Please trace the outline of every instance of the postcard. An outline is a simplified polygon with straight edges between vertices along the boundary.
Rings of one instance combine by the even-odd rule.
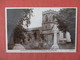
[[[6,30],[6,52],[76,52],[76,48],[77,40],[76,35],[77,37],[77,8],[75,7],[6,7],[5,10]]]

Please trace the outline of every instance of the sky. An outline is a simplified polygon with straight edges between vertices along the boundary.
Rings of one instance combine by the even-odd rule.
[[[32,15],[30,22],[31,20],[31,23],[29,27],[27,28],[31,28],[40,27],[42,24],[42,12],[45,11],[46,11],[50,9],[56,11],[58,11],[62,8],[33,8],[33,17]]]

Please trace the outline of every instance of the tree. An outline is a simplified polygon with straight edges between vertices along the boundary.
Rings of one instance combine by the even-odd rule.
[[[62,9],[59,11],[59,15],[57,15],[58,19],[62,20],[66,26],[69,26],[67,27],[71,35],[72,39],[72,43],[75,43],[75,24],[76,20],[75,22],[76,18],[76,9],[74,8],[64,8],[66,9]]]
[[[27,27],[28,27],[30,23],[30,21],[33,11],[32,9],[23,9],[24,13],[23,20],[26,20],[27,24],[26,23]]]
[[[23,33],[23,32],[27,32],[27,30],[22,27],[24,19],[25,21],[26,19],[27,25],[26,23],[27,28],[28,26],[30,23],[29,24],[32,13],[31,15],[32,11],[33,13],[32,9],[23,9],[24,13],[25,11],[23,18],[21,18],[21,19],[18,23],[13,32],[13,35],[14,43],[20,43],[22,39],[24,42],[25,37]]]

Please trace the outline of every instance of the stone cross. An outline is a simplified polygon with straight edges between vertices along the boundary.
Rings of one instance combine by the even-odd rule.
[[[54,32],[53,44],[51,48],[52,49],[58,49],[59,48],[58,44],[57,40],[58,42],[57,32],[58,34],[59,30],[57,27],[57,24],[54,24],[54,26],[52,30],[53,34]]]

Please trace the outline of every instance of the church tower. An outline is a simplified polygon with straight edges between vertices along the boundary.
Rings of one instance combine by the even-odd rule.
[[[42,14],[42,33],[44,36],[46,41],[48,41],[48,45],[52,46],[50,45],[54,44],[52,42],[53,38],[53,34],[52,30],[54,23],[54,19],[55,19],[57,14],[59,13],[53,10],[46,10],[48,11],[44,11]]]

